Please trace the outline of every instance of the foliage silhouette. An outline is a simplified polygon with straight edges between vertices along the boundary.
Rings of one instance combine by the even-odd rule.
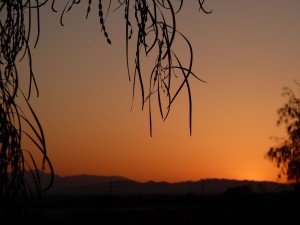
[[[142,110],[147,100],[149,107],[150,134],[152,137],[152,112],[151,103],[153,95],[156,94],[159,107],[160,114],[163,120],[167,119],[172,104],[182,89],[186,87],[188,93],[189,111],[189,123],[190,135],[192,131],[192,96],[189,81],[189,77],[191,76],[205,83],[205,81],[199,78],[192,72],[193,58],[193,52],[191,43],[181,32],[177,30],[176,23],[176,15],[182,8],[183,4],[183,0],[179,0],[177,4],[168,0],[137,0],[133,1],[127,0],[119,0],[114,11],[124,8],[124,12],[126,32],[126,57],[129,80],[133,79],[133,84],[132,101],[134,97],[136,85],[139,85],[141,92],[141,98]],[[149,81],[149,89],[147,95],[146,93],[144,80],[146,75],[142,73],[141,63],[142,57],[149,57],[154,53],[156,58],[150,77],[146,77]],[[184,65],[173,49],[175,38],[181,38],[186,43],[190,58],[187,65]],[[132,75],[130,71],[129,42],[133,37],[133,33],[132,18],[137,25],[137,33],[135,50],[136,52],[134,62],[134,71]],[[105,25],[106,16],[110,13],[111,5],[111,1],[108,1],[107,13],[105,18],[103,10],[102,1],[98,0],[98,6],[99,16],[101,28],[108,43],[112,44]],[[81,1],[68,1],[62,12],[60,21],[62,26],[64,26],[63,19],[67,12],[68,12]],[[182,77],[181,85],[173,91],[172,89],[175,85],[173,86],[174,78]],[[205,0],[198,0],[201,11],[207,14],[213,12],[205,10],[204,5]],[[91,8],[92,1],[89,0],[87,10],[86,18],[88,18]],[[133,2],[133,11],[134,15],[131,14],[131,4]],[[166,16],[171,17],[171,23],[168,22]],[[52,4],[53,10],[56,11],[54,4]],[[167,100],[164,106],[163,99]]]
[[[34,49],[39,41],[40,29],[40,10],[50,2],[53,12],[57,12],[55,1],[45,0],[41,2],[37,0],[8,0],[0,2],[0,46],[0,146],[0,210],[9,209],[8,205],[23,207],[23,201],[29,193],[39,198],[43,190],[47,190],[52,185],[54,172],[50,161],[47,155],[45,138],[41,124],[29,101],[34,88],[39,96],[38,86],[33,71],[30,42],[32,26],[36,26],[37,34],[34,41]],[[138,84],[141,91],[142,109],[147,102],[149,106],[150,135],[152,136],[152,117],[151,112],[152,96],[156,94],[161,116],[164,121],[168,117],[172,104],[185,86],[188,92],[190,135],[192,131],[192,98],[189,78],[194,77],[204,82],[192,72],[193,58],[193,52],[191,42],[176,28],[176,15],[183,7],[183,0],[176,1],[166,0],[117,0],[115,10],[124,9],[126,33],[126,57],[129,80],[133,80],[132,101],[135,95],[135,88]],[[24,141],[26,137],[38,150],[42,156],[42,165],[41,171],[45,171],[46,165],[50,169],[51,179],[47,187],[41,187],[39,167],[32,149],[24,149]],[[108,5],[106,15],[103,11],[103,0],[98,0],[98,9],[100,28],[108,43],[113,44],[110,37],[105,24],[106,18],[111,11],[112,1],[105,1]],[[144,80],[145,75],[142,71],[141,64],[141,58],[149,56],[153,53],[156,59],[149,77],[149,89],[146,95]],[[187,66],[183,63],[173,49],[174,43],[178,36],[186,43],[189,54],[189,58]],[[18,70],[20,61],[27,61],[29,70],[29,86],[28,93],[24,95],[23,88],[19,86],[19,77],[26,75]],[[136,22],[137,31],[136,36],[134,65],[133,74],[130,68],[129,42],[134,36],[134,26],[132,20]],[[75,6],[83,2],[79,0],[68,0],[62,10],[60,22],[64,27],[63,17]],[[24,174],[29,169],[34,181],[34,191],[24,178]],[[205,0],[198,0],[200,10],[207,14],[212,13],[204,8]],[[178,88],[173,90],[173,79],[181,77],[181,82]],[[91,10],[92,1],[88,0],[86,17],[87,19]],[[170,18],[170,23],[166,18]]]
[[[0,206],[1,220],[5,216],[9,218],[18,218],[22,212],[22,208],[25,204],[26,197],[29,194],[39,202],[43,188],[40,181],[40,175],[38,172],[38,165],[34,156],[33,151],[24,147],[24,139],[30,140],[42,155],[42,164],[43,170],[47,163],[53,176],[53,169],[47,154],[44,133],[38,118],[29,102],[32,88],[36,89],[38,96],[38,89],[33,72],[31,55],[31,51],[29,45],[31,25],[32,24],[31,11],[36,10],[39,17],[39,8],[44,4],[39,4],[37,0],[35,6],[29,1],[1,1],[0,9],[1,15],[0,25],[1,29],[0,34],[0,42],[1,46],[0,53],[0,145]],[[19,75],[18,66],[19,61],[25,60],[26,55],[29,69],[29,90],[26,97],[19,85]],[[33,179],[33,185],[28,183],[24,178],[24,173],[28,170],[30,171]],[[44,190],[50,187],[53,180],[51,179],[49,185]],[[30,12],[25,17],[25,11]],[[38,39],[38,35],[35,44],[36,45]],[[28,27],[25,26],[28,21]],[[27,113],[24,112],[27,107]]]
[[[300,100],[292,90],[292,89],[284,86],[282,95],[287,97],[288,101],[282,107],[278,109],[278,113],[279,117],[276,125],[286,124],[286,129],[287,135],[281,143],[274,147],[271,147],[267,153],[267,158],[276,163],[276,164],[279,169],[279,173],[278,175],[279,179],[282,175],[286,176],[288,181],[294,181],[299,184],[300,178]],[[299,89],[300,87],[299,83],[295,82]]]

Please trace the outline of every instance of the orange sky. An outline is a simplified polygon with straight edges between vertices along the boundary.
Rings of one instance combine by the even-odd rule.
[[[214,11],[208,16],[198,12],[197,1],[185,1],[183,10],[178,16],[178,27],[190,40],[194,49],[194,72],[208,83],[191,79],[193,102],[193,134],[189,135],[187,92],[183,91],[175,103],[167,120],[162,123],[156,110],[153,125],[153,138],[149,133],[148,109],[141,111],[140,96],[136,95],[133,110],[130,112],[132,84],[128,79],[126,68],[123,12],[110,13],[106,23],[113,45],[107,45],[100,28],[96,4],[92,10],[89,19],[85,20],[86,4],[82,4],[65,16],[64,27],[59,26],[60,14],[51,12],[49,4],[42,12],[41,23],[41,36],[37,47],[32,53],[35,72],[40,91],[40,97],[33,96],[31,100],[43,126],[46,137],[48,152],[56,173],[61,176],[82,174],[105,175],[118,175],[141,181],[153,180],[174,182],[207,178],[225,178],[275,181],[277,177],[276,167],[264,157],[269,148],[275,144],[269,137],[284,135],[282,128],[276,127],[277,116],[276,111],[286,100],[281,96],[282,86],[294,87],[293,79],[298,79],[300,70],[299,60],[300,56],[300,1],[296,0],[281,1],[277,0],[252,1],[230,0],[223,1],[207,0],[206,7]],[[151,68],[146,64],[145,71],[149,73]],[[184,56],[184,50],[179,49]]]

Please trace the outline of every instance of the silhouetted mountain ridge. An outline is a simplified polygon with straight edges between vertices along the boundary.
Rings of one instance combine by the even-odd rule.
[[[225,193],[226,192],[246,192],[263,193],[276,192],[289,191],[293,190],[293,186],[290,184],[285,184],[273,182],[263,181],[240,180],[224,179],[205,179],[197,181],[187,181],[171,183],[165,181],[161,182],[150,181],[146,182],[139,182],[120,176],[105,176],[85,175],[67,176],[63,177],[55,175],[53,186],[45,194],[86,194],[109,195],[128,195],[151,194],[186,194],[190,193],[208,195]],[[42,177],[42,182],[46,184],[49,179],[50,175],[44,174]]]

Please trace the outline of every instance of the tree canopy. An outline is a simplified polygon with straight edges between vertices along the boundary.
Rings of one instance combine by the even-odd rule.
[[[296,181],[298,184],[300,180],[300,99],[290,87],[284,87],[282,95],[288,98],[286,103],[282,107],[278,109],[278,116],[277,125],[285,125],[287,136],[277,146],[271,147],[267,153],[267,158],[276,163],[279,170],[279,178],[282,175],[286,176],[288,181]],[[299,91],[300,85],[296,82]]]

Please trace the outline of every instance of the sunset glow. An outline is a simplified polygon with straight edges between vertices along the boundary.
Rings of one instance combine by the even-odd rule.
[[[36,49],[32,50],[33,65],[40,92],[39,98],[33,96],[31,101],[44,129],[49,156],[51,160],[56,174],[61,176],[82,174],[122,176],[139,181],[167,181],[172,182],[213,178],[223,178],[243,180],[277,181],[277,168],[265,158],[266,151],[276,143],[269,137],[285,135],[283,127],[276,127],[277,110],[286,100],[280,95],[284,86],[294,87],[293,79],[298,80],[300,72],[300,13],[300,1],[288,0],[284,2],[271,0],[260,1],[214,0],[207,0],[206,7],[213,10],[212,14],[206,15],[199,13],[196,1],[185,1],[183,9],[178,16],[178,29],[187,36],[193,47],[194,54],[193,71],[207,84],[190,78],[193,100],[192,135],[189,134],[188,96],[185,89],[176,100],[166,121],[161,120],[158,108],[153,111],[153,138],[149,133],[149,123],[148,108],[141,110],[141,99],[137,88],[132,107],[132,83],[128,79],[125,54],[125,23],[123,19],[123,11],[112,12],[107,19],[107,27],[112,40],[112,45],[107,44],[101,32],[96,9],[91,11],[90,18],[85,19],[86,8],[83,3],[65,16],[64,27],[59,25],[59,16],[46,7],[41,15],[41,36]],[[185,51],[178,42],[179,55],[184,58]],[[152,67],[145,62],[144,72],[149,73]]]

